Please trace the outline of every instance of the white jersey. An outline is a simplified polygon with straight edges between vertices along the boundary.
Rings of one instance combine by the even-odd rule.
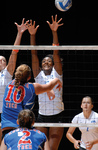
[[[82,134],[81,135],[81,144],[80,144],[82,148],[86,148],[85,143],[88,141],[90,141],[98,139],[98,126],[97,128],[93,127],[79,127],[79,131],[80,130]],[[83,112],[77,115],[73,118],[72,123],[76,123],[91,124],[98,124],[98,113],[97,113],[93,111],[92,111],[88,119],[85,118]],[[98,144],[94,144],[91,150],[98,150]]]
[[[0,113],[2,113],[2,112],[3,98],[5,90],[6,85],[12,80],[12,75],[10,75],[10,74],[7,70],[7,68],[6,68],[0,72]]]
[[[56,90],[56,85],[53,89],[53,90],[55,93],[55,98],[53,100],[49,100],[49,99],[46,92],[42,94],[40,94],[38,95],[39,101],[39,114],[44,115],[48,115],[46,116],[50,115],[54,115],[59,113],[63,111],[64,109],[64,103],[62,101],[62,87],[60,91],[57,89]],[[49,75],[45,75],[43,71],[41,71],[35,79],[36,83],[42,84],[46,84],[48,83],[55,78],[58,78],[62,83],[62,76],[58,74],[54,68],[53,67],[51,74]]]

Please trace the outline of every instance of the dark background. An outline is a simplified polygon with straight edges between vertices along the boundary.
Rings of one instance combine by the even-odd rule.
[[[37,45],[51,45],[52,41],[52,35],[48,25],[46,22],[47,20],[51,22],[51,15],[55,16],[56,13],[58,15],[58,19],[63,18],[62,22],[65,24],[61,27],[59,27],[58,31],[59,41],[60,45],[98,45],[98,11],[97,4],[91,1],[85,0],[73,0],[73,7],[66,12],[62,12],[57,9],[54,4],[54,0],[30,1],[22,1],[16,0],[18,1],[3,1],[3,9],[1,9],[1,17],[0,32],[1,36],[0,41],[0,45],[13,45],[16,37],[17,29],[13,22],[16,22],[20,25],[23,17],[26,20],[31,19],[36,21],[36,25],[40,25],[37,33],[36,38]],[[94,110],[98,112],[98,84],[98,51],[71,51],[60,51],[61,56],[63,59],[64,86],[63,91],[64,91],[63,98],[65,106],[64,122],[69,123],[76,114],[81,112],[80,103],[81,105],[81,100],[84,96],[89,95],[94,99],[95,103]],[[31,67],[31,60],[30,51],[20,51],[18,55],[17,66],[23,63],[28,63]],[[65,128],[64,136],[63,137],[59,149],[65,150],[67,147],[71,150],[74,149],[72,144],[67,140],[65,135],[68,128]],[[29,45],[30,41],[28,31],[25,31],[22,38],[21,45]],[[5,51],[0,51],[0,55],[4,55],[8,59],[11,51]],[[52,51],[46,51],[48,52],[39,51],[39,58],[43,57],[42,54],[44,55]],[[80,134],[78,130],[74,135],[77,139],[80,139]],[[37,115],[37,107],[38,109],[37,102],[34,109]]]
[[[57,9],[54,4],[55,0],[29,1],[30,2],[24,1],[26,2],[22,1],[16,0],[18,1],[3,1],[4,5],[3,9],[1,9],[1,25],[2,23],[1,31],[3,35],[3,37],[0,42],[2,44],[13,44],[15,39],[16,33],[17,32],[16,27],[13,22],[21,23],[22,18],[25,18],[26,20],[31,19],[36,21],[36,25],[40,25],[37,38],[38,41],[37,44],[51,44],[51,33],[46,22],[47,20],[51,21],[51,15],[55,15],[56,14],[58,15],[58,19],[63,18],[62,22],[64,22],[64,26],[59,28],[58,32],[59,36],[60,44],[87,44],[97,44],[97,40],[98,30],[97,31],[98,23],[97,19],[98,13],[97,8],[97,4],[93,3],[91,2],[93,1],[83,0],[73,0],[73,5],[71,9],[66,12],[62,12],[58,10]],[[22,45],[23,44],[28,44],[29,42],[28,36],[26,39],[25,36],[26,34],[27,36],[27,32],[25,32]]]

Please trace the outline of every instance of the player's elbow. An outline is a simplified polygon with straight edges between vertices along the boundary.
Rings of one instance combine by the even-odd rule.
[[[68,140],[69,138],[70,133],[68,131],[67,130],[66,137]]]

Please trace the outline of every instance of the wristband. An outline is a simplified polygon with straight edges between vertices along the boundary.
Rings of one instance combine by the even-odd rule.
[[[18,54],[19,50],[17,50],[13,49],[13,51],[17,52]]]
[[[54,44],[53,42],[52,46],[59,46],[59,42],[58,44]]]

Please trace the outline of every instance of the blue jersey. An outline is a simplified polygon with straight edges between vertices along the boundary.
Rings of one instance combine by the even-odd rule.
[[[40,130],[33,129],[29,129],[23,128],[25,129],[19,128],[17,129],[12,131],[5,135],[4,140],[5,145],[7,146],[7,149],[12,150],[42,150],[44,146],[45,141],[46,143],[46,138],[45,134],[39,131]]]
[[[6,87],[3,99],[3,106],[1,118],[1,127],[2,129],[6,127],[18,127],[17,123],[16,122],[17,118],[18,120],[18,115],[21,110],[26,109],[31,109],[34,105],[35,96],[36,96],[34,87],[32,83],[27,83],[24,85],[19,85],[18,90],[15,90],[14,81],[13,79]]]

